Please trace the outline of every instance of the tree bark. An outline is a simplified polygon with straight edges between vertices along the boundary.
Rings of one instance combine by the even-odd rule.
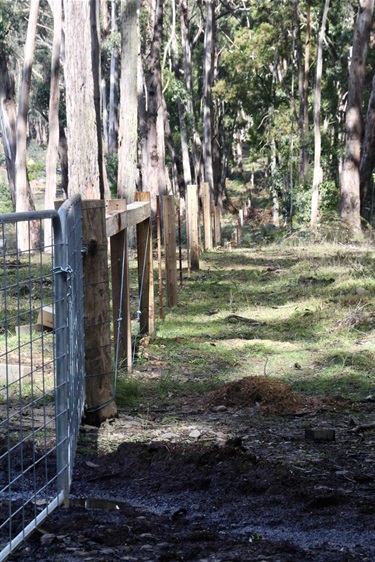
[[[117,149],[118,135],[118,82],[119,78],[118,73],[119,59],[119,55],[117,46],[112,47],[110,70],[110,87],[109,110],[109,132],[108,147],[109,153],[113,153]],[[116,0],[111,0],[111,27],[112,33],[118,33],[117,18],[117,4]],[[136,41],[132,49],[136,49],[137,43]],[[133,77],[136,73],[133,68]]]
[[[370,186],[372,183],[372,175],[375,164],[375,75],[372,82],[372,89],[368,105],[365,130],[360,167],[360,183],[361,205],[361,212],[362,216],[368,217],[365,211],[365,207]]]
[[[59,87],[60,67],[61,33],[62,33],[62,0],[49,0],[49,4],[53,15],[54,24],[52,53],[51,62],[51,77],[49,107],[49,135],[46,159],[46,176],[45,209],[53,209],[56,196],[56,167],[58,156],[59,134],[59,114],[58,116],[60,93]],[[45,221],[44,228],[44,246],[48,248],[52,242],[52,226],[51,221]]]
[[[329,8],[329,0],[326,0],[325,3],[319,35],[317,49],[316,74],[314,92],[314,165],[313,184],[311,210],[311,228],[315,229],[318,219],[319,199],[320,187],[323,180],[323,173],[321,165],[321,138],[320,123],[321,101],[321,89],[323,66],[323,44]]]
[[[308,95],[310,66],[310,55],[311,47],[310,43],[311,33],[311,0],[307,0],[306,17],[305,55],[304,70],[303,99],[303,120],[302,143],[302,147],[301,158],[302,162],[301,166],[304,182],[307,183],[309,179],[309,157],[308,148],[309,126]]]
[[[29,185],[26,164],[27,134],[27,120],[29,108],[29,99],[31,83],[31,75],[35,44],[36,31],[39,6],[39,0],[31,0],[27,34],[24,53],[24,61],[21,86],[18,109],[16,143],[17,143],[15,169],[16,169],[16,212],[35,210],[35,207]],[[18,232],[18,242],[20,251],[37,247],[39,240],[39,232],[35,223],[30,223],[30,232],[28,232],[27,223],[21,223]]]
[[[215,20],[214,22],[215,0],[206,0],[206,22],[204,42],[204,74],[203,97],[203,155],[205,180],[209,185],[212,198],[215,192],[213,166],[212,145],[213,141],[212,136],[212,95],[213,73],[214,43],[215,38],[214,34]]]
[[[180,0],[181,43],[182,47],[183,65],[185,86],[187,93],[187,99],[185,108],[187,119],[191,126],[191,136],[193,141],[193,155],[194,183],[199,186],[203,178],[202,153],[202,145],[201,140],[196,123],[196,119],[193,101],[193,82],[192,59],[192,50],[189,35],[189,24],[187,0]],[[188,137],[190,133],[188,129],[187,131]]]
[[[137,168],[138,117],[138,46],[139,42],[138,23],[138,0],[123,0],[121,4],[121,70],[120,93],[119,138],[118,140],[119,148],[118,154],[119,158],[118,171],[118,197],[127,199],[128,204],[133,202],[136,189],[138,175]]]
[[[66,52],[64,69],[66,86],[67,134],[69,167],[69,196],[80,192],[83,198],[92,199],[100,199],[101,195],[98,158],[98,136],[97,129],[100,124],[97,120],[97,115],[94,102],[94,88],[90,17],[90,0],[83,0],[79,2],[64,0],[65,26],[65,46]]]
[[[299,6],[299,0],[292,0],[293,5],[294,23],[294,32],[295,46],[297,65],[298,94],[299,100],[298,127],[299,147],[299,155],[298,178],[300,182],[302,181],[304,176],[303,171],[303,164],[304,142],[303,138],[304,126],[304,77],[303,54],[303,50],[300,25],[301,25],[300,19]]]
[[[160,58],[162,37],[163,19],[163,0],[156,0],[152,42],[150,50],[146,58],[145,78],[146,88],[146,97],[145,118],[141,128],[142,140],[142,176],[143,190],[149,191],[151,195],[151,207],[154,214],[156,211],[156,195],[162,196],[166,194],[165,154],[164,149],[164,126],[162,102],[162,84]]]
[[[101,199],[110,199],[110,194],[106,172],[104,156],[102,129],[101,79],[101,54],[100,31],[100,7],[99,0],[90,0],[91,41],[92,67],[94,90],[94,104],[97,124],[96,128],[98,151],[99,183],[100,195]]]
[[[67,141],[64,129],[60,123],[59,130],[59,139],[58,152],[60,161],[61,173],[61,186],[64,192],[67,198],[68,192],[69,167],[68,164],[68,150]]]
[[[0,50],[0,121],[3,145],[6,162],[7,175],[12,202],[15,209],[16,205],[16,184],[15,171],[16,149],[16,123],[17,119],[16,114],[15,89],[15,85],[13,73],[9,71],[7,56],[2,46]]]
[[[359,175],[361,151],[362,129],[362,112],[363,90],[368,47],[374,6],[374,0],[360,0],[356,26],[354,33],[352,56],[350,64],[345,129],[345,154],[340,185],[340,210],[341,218],[346,224],[351,234],[356,235],[361,234],[360,207],[360,179]]]

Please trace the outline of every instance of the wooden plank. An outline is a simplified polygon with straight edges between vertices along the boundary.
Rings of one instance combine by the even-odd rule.
[[[114,399],[112,348],[110,328],[111,319],[110,309],[107,242],[105,212],[105,202],[101,200],[82,200],[82,228],[83,246],[87,251],[83,259],[84,309],[85,333],[86,404],[87,408],[85,419],[86,424],[97,426],[108,418],[114,417],[117,413],[117,408]]]
[[[128,243],[128,230],[127,228],[116,234],[110,236],[111,262],[112,284],[112,301],[115,353],[118,344],[117,355],[119,360],[125,359],[126,368],[128,372],[132,371],[131,319],[130,314],[130,289]],[[125,199],[108,201],[108,207],[107,212],[119,211],[120,212],[126,212],[127,203]]]
[[[20,381],[22,384],[30,382],[31,378],[32,367],[16,364],[0,363],[0,384],[5,386],[5,385]],[[11,394],[14,389],[10,388],[9,391]],[[4,388],[2,394],[6,392]],[[18,384],[17,389],[18,391]]]
[[[177,276],[176,253],[176,235],[175,214],[174,199],[173,195],[167,195],[163,197],[163,212],[164,234],[165,258],[166,283],[167,305],[171,307],[177,306],[178,302],[177,291]]]
[[[123,229],[132,227],[146,220],[150,216],[151,210],[150,203],[146,201],[142,201],[138,202],[134,202],[128,205],[126,211],[116,210],[108,211],[106,218],[106,229],[107,237],[110,237],[122,231]]]
[[[138,266],[138,276],[140,295],[140,333],[154,333],[154,292],[153,269],[152,234],[151,218],[150,217],[137,224],[137,244]],[[136,201],[150,201],[150,192],[135,192]]]
[[[37,324],[50,328],[54,329],[54,311],[52,306],[45,306],[39,311],[38,315]]]

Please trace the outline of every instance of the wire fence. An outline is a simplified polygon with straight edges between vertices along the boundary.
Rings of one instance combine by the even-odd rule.
[[[84,368],[81,245],[81,211],[80,198],[76,197],[66,201],[59,211],[46,211],[0,215],[0,484],[0,560],[4,560],[50,513],[68,497],[79,427],[84,404]],[[54,240],[50,247],[43,247],[43,227],[49,222],[53,225]],[[37,249],[29,250],[31,240]]]

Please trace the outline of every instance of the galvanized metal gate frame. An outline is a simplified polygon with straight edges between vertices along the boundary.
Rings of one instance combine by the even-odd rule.
[[[17,511],[22,515],[23,529],[14,537],[12,530],[12,481],[0,491],[0,495],[9,503],[9,516],[1,526],[9,525],[9,541],[0,552],[0,561],[5,560],[55,508],[67,501],[72,477],[73,464],[85,399],[84,392],[84,341],[83,318],[82,247],[82,213],[80,196],[76,195],[65,202],[58,211],[40,211],[28,213],[13,213],[0,215],[0,227],[7,223],[19,223],[23,221],[42,220],[52,220],[54,239],[54,258],[53,267],[54,291],[54,322],[55,344],[54,357],[55,379],[54,399],[55,405],[55,432],[56,474],[39,490],[34,486],[32,497],[33,501],[47,489],[54,485],[56,491],[48,499],[46,506],[28,524],[21,507]],[[21,498],[25,503],[30,502],[30,498]],[[23,412],[18,413],[21,421]]]

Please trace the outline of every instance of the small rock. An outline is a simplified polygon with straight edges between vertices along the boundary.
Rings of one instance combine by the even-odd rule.
[[[305,439],[308,440],[318,442],[327,442],[334,441],[335,439],[335,430],[327,429],[306,429],[305,432]]]
[[[357,287],[355,291],[357,295],[361,296],[369,294],[369,291],[363,287]]]
[[[359,419],[354,416],[350,415],[348,421],[348,426],[350,427],[354,427],[359,425]]]
[[[201,432],[198,430],[196,429],[194,430],[189,433],[189,437],[192,438],[197,439],[201,436]]]
[[[42,536],[40,540],[40,541],[42,545],[51,545],[54,540],[56,536],[56,535],[51,533],[47,533],[43,535]]]
[[[175,434],[171,432],[167,432],[167,433],[161,435],[161,439],[167,440],[172,439],[177,436],[175,435],[177,434]]]
[[[216,413],[218,412],[222,412],[227,411],[227,407],[224,405],[219,405],[214,407],[213,408],[212,406],[211,411]]]

